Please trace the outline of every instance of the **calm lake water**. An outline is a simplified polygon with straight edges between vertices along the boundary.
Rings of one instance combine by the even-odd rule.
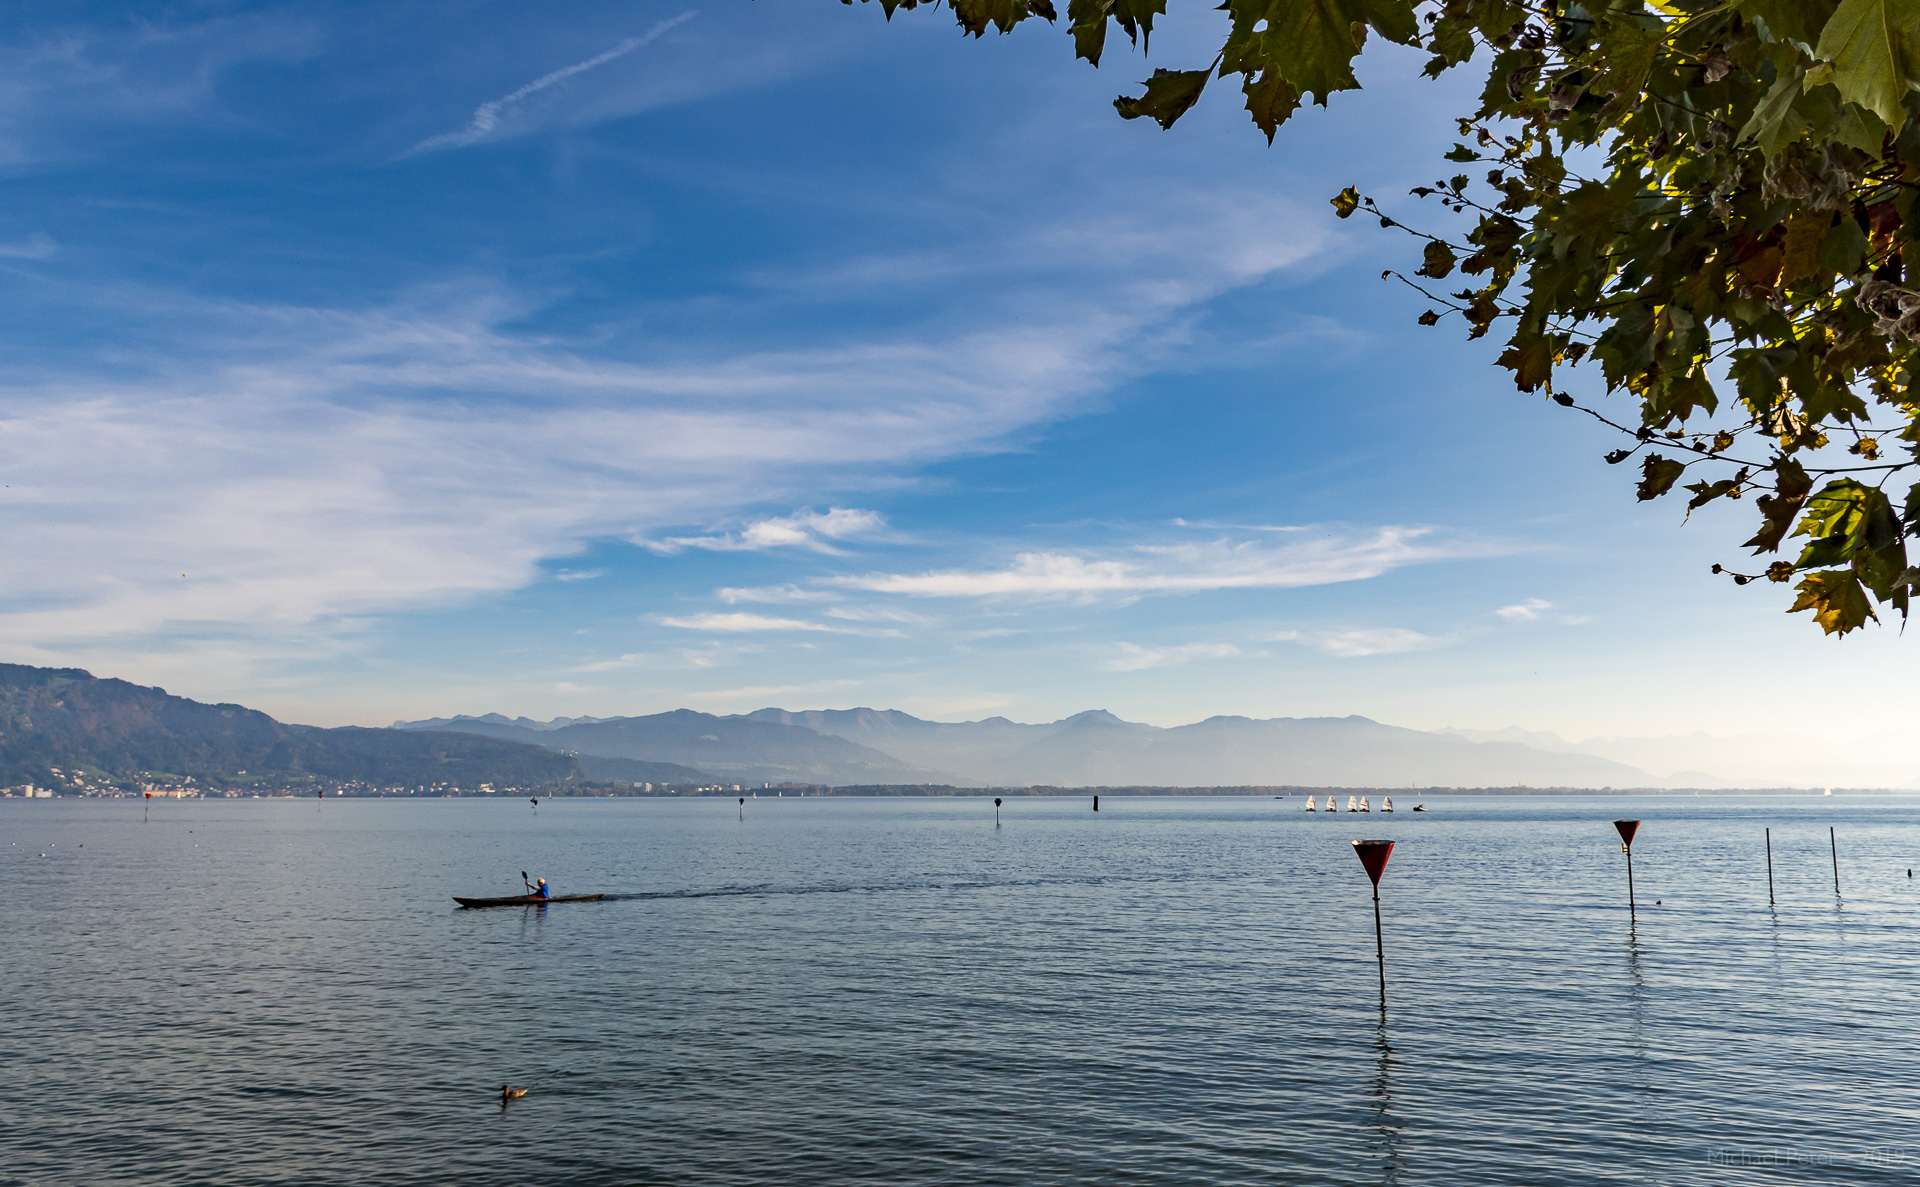
[[[1,801],[0,1183],[433,1184],[1640,1184],[1911,1183],[1920,1177],[1919,931],[1920,801],[1908,798],[1434,798],[1424,814],[1307,816],[1298,797],[1188,799],[1013,799],[995,827],[992,800],[807,799],[682,800],[328,800],[156,801],[145,825],[139,801]],[[1361,836],[1399,841],[1382,884],[1389,987],[1381,1009],[1368,883],[1348,841]],[[462,912],[450,896],[514,893],[522,870],[609,901]],[[1645,819],[1633,856],[1639,919],[1631,929],[1615,817]],[[1777,909],[1769,909],[1762,828],[1772,826]],[[1828,826],[1839,834],[1841,892],[1834,894]],[[502,1081],[532,1090],[503,1110]]]

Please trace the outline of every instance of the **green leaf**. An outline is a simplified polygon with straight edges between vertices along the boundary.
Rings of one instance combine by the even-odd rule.
[[[1642,479],[1637,488],[1636,495],[1638,500],[1647,501],[1665,494],[1685,471],[1685,464],[1651,453],[1642,463]]]
[[[1424,250],[1423,266],[1415,274],[1436,279],[1444,278],[1452,272],[1457,259],[1455,252],[1445,243],[1437,240],[1428,242]]]
[[[1273,141],[1278,126],[1286,121],[1299,105],[1300,93],[1275,71],[1269,70],[1256,77],[1247,76],[1242,88],[1246,99],[1246,108],[1255,124],[1265,133],[1269,144]]]
[[[1112,0],[1070,0],[1068,9],[1069,31],[1074,38],[1076,57],[1084,59],[1097,67],[1102,56],[1109,15],[1113,7]]]
[[[1765,24],[1771,37],[1777,41],[1796,41],[1812,45],[1835,6],[1834,0],[1739,0],[1737,6],[1740,12],[1750,18],[1757,17]]]
[[[1533,392],[1551,378],[1555,360],[1554,345],[1549,339],[1537,337],[1517,338],[1499,358],[1496,363],[1513,371],[1516,386],[1522,391]],[[1652,495],[1641,495],[1649,499],[1662,492],[1673,483],[1671,478]],[[1683,467],[1676,463],[1671,463],[1675,468],[1675,478]]]
[[[1804,62],[1790,73],[1780,77],[1755,108],[1753,114],[1737,136],[1740,141],[1755,141],[1769,157],[1775,156],[1787,145],[1797,140],[1807,127],[1806,121],[1793,110],[1794,104],[1801,96],[1805,67]]]
[[[1916,60],[1920,60],[1920,3],[1915,0],[1843,0],[1823,28],[1814,54],[1832,65],[1832,81],[1842,98],[1875,113],[1890,127],[1904,123],[1903,104]]]
[[[1003,34],[1010,32],[1020,22],[1036,14],[1052,21],[1056,15],[1049,0],[951,0],[951,7],[957,20],[967,33],[979,38],[990,25]]]
[[[1350,186],[1344,189],[1330,201],[1336,211],[1337,217],[1345,219],[1351,216],[1358,207],[1360,199],[1356,187]]]
[[[1364,25],[1373,6],[1360,0],[1274,0],[1267,13],[1268,28],[1263,40],[1272,66],[1299,92],[1323,107],[1331,93],[1359,87],[1352,71],[1352,62],[1361,50],[1353,31],[1356,25]]]
[[[1123,119],[1134,119],[1144,116],[1154,119],[1164,129],[1169,129],[1198,100],[1212,73],[1210,69],[1182,71],[1172,71],[1160,67],[1145,84],[1146,92],[1138,98],[1121,96],[1113,103]]]

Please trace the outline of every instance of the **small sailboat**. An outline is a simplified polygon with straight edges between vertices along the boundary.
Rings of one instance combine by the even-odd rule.
[[[1389,813],[1393,812],[1392,802],[1390,797],[1383,797],[1382,812]]]
[[[1358,812],[1357,801],[1356,797],[1350,795],[1347,802],[1346,812],[1351,813]]]
[[[1362,795],[1359,800],[1359,811],[1363,813],[1370,813],[1371,809],[1369,805],[1368,797]]]
[[[1330,794],[1326,803],[1326,811],[1331,812],[1337,812],[1336,798]]]
[[[1306,798],[1306,812],[1316,812],[1316,799],[1311,795]]]

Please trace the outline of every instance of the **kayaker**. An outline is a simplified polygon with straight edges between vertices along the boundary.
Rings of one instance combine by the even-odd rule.
[[[544,878],[537,879],[537,885],[528,884],[528,888],[533,897],[545,899],[550,897],[550,891]]]

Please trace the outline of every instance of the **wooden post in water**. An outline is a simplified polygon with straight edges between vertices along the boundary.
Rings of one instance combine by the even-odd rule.
[[[1767,868],[1769,883],[1769,901],[1770,907],[1775,905],[1773,872],[1771,862],[1770,835],[1770,828],[1766,828],[1766,837]]]
[[[1637,820],[1631,821],[1615,821],[1614,824],[1622,840],[1622,851],[1626,854],[1627,876],[1629,885],[1630,921],[1637,919],[1637,911],[1635,901],[1631,861],[1631,846],[1641,822]]]
[[[1097,794],[1092,797],[1093,803],[1092,802],[1093,811],[1098,812],[1099,810],[1099,797]]]
[[[1837,861],[1837,840],[1835,836],[1834,828],[1830,825],[1830,846],[1832,853],[1832,858],[1835,892],[1837,897],[1841,895]]]
[[[1378,887],[1395,843],[1390,840],[1356,840],[1351,841],[1356,853],[1372,883],[1372,895],[1376,927],[1376,946],[1381,996],[1384,1004],[1386,989],[1384,970],[1384,948]]]

